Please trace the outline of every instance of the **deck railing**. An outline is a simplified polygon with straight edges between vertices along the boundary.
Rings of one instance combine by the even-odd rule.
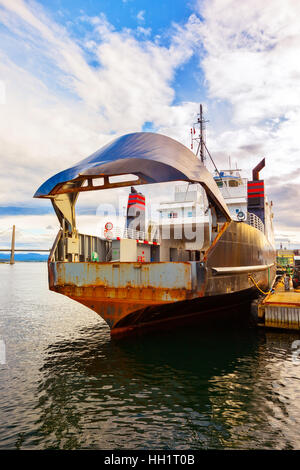
[[[158,241],[159,237],[157,228],[155,226],[151,232],[138,231],[133,229],[128,228],[114,227],[113,229],[108,231],[104,229],[103,235],[106,239],[110,240],[118,238],[127,238],[139,240],[144,241]]]
[[[260,218],[256,215],[248,212],[247,215],[247,223],[252,226],[264,233],[264,225]]]
[[[80,262],[93,261],[97,259],[104,262],[109,260],[110,246],[111,244],[108,240],[97,237],[84,234],[76,234],[71,237],[66,234],[64,236],[63,230],[60,230],[57,235],[49,256],[49,261],[52,262],[56,261],[73,262]]]
[[[59,254],[58,247],[62,237],[62,231],[60,228],[59,232],[58,232],[53,245],[51,249],[49,257],[49,261],[54,262],[59,260]]]
[[[90,262],[92,261],[107,262],[111,260],[112,248],[111,240],[119,238],[128,238],[142,241],[153,242],[159,242],[159,237],[157,227],[153,226],[151,231],[146,232],[134,230],[129,228],[114,227],[108,234],[106,230],[103,237],[99,237],[83,234],[74,233],[72,236],[60,230],[57,235],[50,253],[49,258],[50,262],[60,261],[65,262]],[[247,213],[247,223],[264,233],[264,225],[259,217],[252,213]]]

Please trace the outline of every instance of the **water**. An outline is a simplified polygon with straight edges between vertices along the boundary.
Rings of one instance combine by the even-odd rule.
[[[204,325],[200,328],[186,328],[176,332],[153,333],[147,336],[119,341],[111,341],[108,327],[95,313],[67,298],[48,291],[46,263],[18,263],[13,266],[0,264],[0,338],[5,342],[6,364],[0,364],[0,449],[225,449],[300,449],[300,364],[293,363],[291,345],[300,335],[295,333],[259,330],[244,322],[233,325]]]

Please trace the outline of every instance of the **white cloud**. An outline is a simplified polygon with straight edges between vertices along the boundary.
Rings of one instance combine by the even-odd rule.
[[[143,36],[148,37],[151,35],[151,28],[146,28],[139,26],[137,28],[137,33],[139,36]]]
[[[0,81],[0,105],[6,103],[6,85],[4,81]]]
[[[147,40],[137,40],[135,31],[124,30],[116,33],[103,14],[92,18],[82,16],[81,20],[89,22],[93,28],[92,41],[89,37],[73,40],[65,28],[53,22],[39,5],[33,2],[0,0],[1,20],[6,27],[1,30],[0,34],[6,47],[0,52],[0,79],[6,82],[6,104],[2,105],[0,146],[1,150],[1,185],[0,204],[32,204],[31,196],[42,181],[55,172],[75,163],[118,135],[141,130],[145,121],[153,122],[154,127],[167,129],[171,125],[177,127],[190,119],[191,104],[172,107],[174,94],[171,83],[177,67],[190,58],[193,53],[191,38],[197,35],[197,18],[192,16],[185,26],[174,27],[169,47],[164,47]],[[86,55],[87,51],[99,63],[99,67],[90,66]]]
[[[31,215],[23,216],[19,215],[9,216],[1,216],[1,224],[0,241],[1,247],[6,248],[11,246],[11,229],[14,224],[16,228],[16,246],[30,249],[31,248],[47,249],[51,248],[54,239],[58,230],[59,226],[56,216],[54,215],[41,215],[35,216]],[[51,224],[51,229],[47,228]]]
[[[265,120],[281,117],[292,111],[299,110],[300,70],[300,63],[296,59],[299,53],[300,43],[299,19],[300,11],[300,3],[290,0],[283,2],[276,0],[241,2],[237,0],[214,0],[199,3],[204,20],[202,27],[202,35],[206,53],[202,60],[202,66],[204,70],[209,91],[212,97],[228,101],[232,106],[232,117],[236,125],[242,125],[257,124]]]
[[[190,101],[173,105],[175,94],[172,85],[177,69],[186,62],[198,51],[210,98],[207,116],[210,120],[207,143],[219,166],[228,162],[228,155],[249,172],[261,156],[266,156],[267,166],[263,173],[268,183],[275,174],[283,176],[283,181],[275,185],[277,193],[285,182],[284,175],[293,175],[293,170],[299,167],[298,131],[300,123],[300,65],[299,61],[300,37],[298,23],[300,3],[292,0],[274,0],[242,2],[238,0],[200,0],[198,10],[204,21],[192,14],[185,25],[172,25],[168,46],[162,45],[160,36],[150,41],[150,30],[139,26],[134,30],[116,31],[103,14],[90,18],[81,13],[82,28],[87,21],[86,37],[75,39],[67,29],[55,23],[39,4],[22,0],[0,0],[1,21],[5,27],[0,30],[0,82],[5,84],[5,103],[0,106],[1,189],[0,204],[32,204],[31,195],[43,180],[89,154],[118,135],[141,130],[144,122],[151,122],[158,131],[176,138],[189,146],[188,128],[198,106]],[[281,199],[273,192],[274,208],[284,209]],[[37,201],[33,204],[42,205],[45,201]]]
[[[81,234],[95,235],[103,237],[105,224],[109,221],[113,223],[114,227],[120,227],[122,230],[125,226],[125,217],[129,192],[131,188],[121,188],[118,190],[107,190],[96,192],[81,193],[77,205],[77,211],[80,215],[77,219],[77,228]],[[59,228],[58,218],[53,214],[37,215],[1,215],[0,245],[4,248],[10,247],[11,243],[11,229],[14,224],[16,227],[16,244],[18,248],[32,248],[49,249],[52,245],[57,232]],[[147,220],[157,221],[158,217],[157,209],[160,201],[170,200],[174,187],[174,183],[162,183],[164,184],[139,186],[139,190],[145,195],[147,203],[147,211],[146,216]],[[80,213],[90,206],[94,206],[94,213],[90,214]]]
[[[201,57],[201,66],[205,74],[206,82],[211,100],[217,103],[216,110],[226,108],[226,114],[217,129],[210,129],[210,148],[215,151],[222,163],[230,155],[237,160],[239,165],[250,170],[261,156],[266,156],[266,166],[262,174],[267,183],[273,176],[280,175],[281,180],[273,194],[276,228],[283,230],[276,212],[282,215],[284,209],[286,228],[290,225],[296,238],[300,242],[292,212],[279,195],[282,188],[292,181],[299,182],[299,174],[295,171],[300,165],[298,133],[300,122],[300,63],[298,59],[300,48],[300,32],[299,27],[300,3],[293,0],[267,0],[263,2],[256,0],[242,2],[238,0],[206,0],[198,2],[198,10],[203,18],[201,33],[205,50]],[[296,187],[294,197],[299,198],[300,194]],[[223,108],[218,105],[222,103]]]
[[[145,21],[145,10],[142,10],[138,12],[137,16],[137,20],[142,22]]]

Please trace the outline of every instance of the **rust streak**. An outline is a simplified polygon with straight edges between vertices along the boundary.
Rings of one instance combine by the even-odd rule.
[[[222,228],[218,234],[213,242],[205,253],[203,260],[203,262],[206,262],[208,256],[214,248],[220,238],[229,226],[230,222],[225,222]]]

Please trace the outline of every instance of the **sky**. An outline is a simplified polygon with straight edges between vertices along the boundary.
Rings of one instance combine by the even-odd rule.
[[[8,247],[12,225],[16,224],[16,240],[19,247],[50,248],[59,227],[49,200],[32,199],[34,192],[47,178],[79,161],[120,135],[141,131],[160,132],[190,147],[190,129],[202,102],[207,120],[207,145],[219,169],[227,167],[229,159],[243,169],[243,176],[251,178],[251,169],[265,156],[267,165],[260,175],[264,179],[269,200],[273,201],[276,246],[281,243],[288,248],[300,248],[300,220],[298,212],[300,180],[299,130],[300,126],[300,2],[296,0],[185,0],[84,0],[0,0],[0,246]],[[85,233],[92,233],[99,203],[113,201],[112,190],[81,195],[78,202],[79,230]],[[122,189],[121,196],[125,200],[129,189]]]

